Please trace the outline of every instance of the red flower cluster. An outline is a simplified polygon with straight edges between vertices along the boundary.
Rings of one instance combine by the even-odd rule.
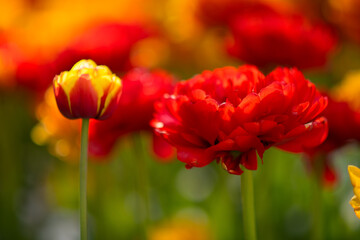
[[[337,43],[337,39],[332,30],[327,26],[321,22],[315,23],[310,22],[302,16],[298,15],[286,15],[270,11],[254,11],[239,15],[233,18],[230,24],[230,28],[234,38],[228,43],[228,50],[231,55],[249,63],[254,64],[261,67],[271,65],[271,64],[289,66],[295,66],[302,69],[318,67],[325,65],[329,55],[334,49]]]
[[[91,120],[89,131],[89,150],[92,155],[101,157],[110,153],[118,138],[126,134],[137,131],[146,130],[151,130],[149,123],[152,117],[154,110],[154,102],[160,99],[164,93],[172,91],[175,79],[170,75],[164,71],[160,70],[150,72],[146,69],[136,68],[129,72],[122,78],[123,90],[118,106],[113,114],[109,119],[101,121]],[[166,157],[173,152],[165,141],[157,137],[154,141],[154,151],[161,157]]]
[[[336,180],[336,174],[334,170],[331,166],[330,161],[329,154],[333,151],[341,147],[354,140],[360,141],[360,112],[357,112],[352,109],[347,102],[340,102],[335,100],[328,96],[328,105],[322,114],[327,118],[329,129],[328,136],[324,142],[320,145],[314,148],[307,149],[306,152],[309,158],[310,162],[310,166],[314,165],[316,161],[322,160],[324,165],[323,169],[324,169],[323,176],[326,183],[333,184]]]
[[[274,145],[285,150],[293,152],[300,152],[307,148],[319,145],[327,136],[327,123],[325,118],[317,117],[327,105],[327,99],[320,94],[312,83],[305,79],[301,72],[295,69],[277,68],[266,77],[254,66],[244,66],[237,69],[233,67],[226,67],[210,71],[205,71],[191,79],[178,83],[172,95],[166,95],[157,103],[155,116],[151,124],[159,134],[177,149],[177,156],[180,161],[185,162],[188,168],[205,166],[215,159],[220,162],[229,173],[236,174],[242,174],[241,164],[248,169],[253,170],[257,169],[257,154],[262,158],[265,150]]]

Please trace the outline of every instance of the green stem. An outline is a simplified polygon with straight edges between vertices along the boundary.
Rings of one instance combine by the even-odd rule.
[[[322,180],[323,168],[324,160],[325,162],[324,156],[318,156],[315,160],[313,168],[313,179],[314,183],[312,189],[312,200],[313,198],[312,205],[313,209],[312,210],[313,220],[312,239],[315,240],[319,240],[323,239],[323,223],[322,202]]]
[[[255,218],[254,199],[253,180],[252,176],[252,172],[248,170],[245,170],[241,176],[241,190],[242,200],[243,218],[243,222],[244,230],[243,228],[245,239],[246,240],[256,240],[256,233]]]
[[[141,205],[141,200],[138,204],[138,211],[145,210],[139,214],[143,214],[144,219],[143,220],[143,228],[141,231],[143,236],[142,237],[146,239],[146,233],[148,225],[150,221],[150,202],[148,186],[149,185],[148,181],[148,177],[147,166],[145,157],[143,153],[144,152],[141,135],[139,134],[134,134],[133,138],[134,146],[134,153],[136,157],[135,161],[137,187],[138,193],[142,200],[144,205]]]
[[[88,147],[88,137],[89,119],[83,119],[82,121],[81,140],[81,144],[80,167],[80,230],[81,240],[87,240],[87,202],[86,198],[87,186],[87,169]]]

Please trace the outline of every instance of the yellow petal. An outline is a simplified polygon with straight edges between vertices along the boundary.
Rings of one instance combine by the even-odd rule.
[[[88,59],[89,60],[81,60],[76,63],[71,69],[70,71],[74,71],[84,69],[92,69],[96,68],[97,64],[92,60]]]
[[[357,196],[360,200],[360,187],[357,187],[353,188],[353,189],[355,196]]]
[[[354,209],[354,211],[357,217],[360,218],[360,201],[358,197],[354,196],[353,196],[349,203],[350,203],[350,204]]]
[[[354,166],[350,165],[348,166],[348,170],[351,182],[354,188],[359,187],[360,187],[360,169]]]

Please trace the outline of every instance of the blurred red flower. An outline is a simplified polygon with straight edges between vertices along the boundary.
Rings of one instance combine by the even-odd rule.
[[[269,5],[260,1],[248,0],[199,0],[197,10],[197,15],[201,21],[209,25],[227,25],[234,16],[239,15],[250,12],[254,12],[254,11],[258,12],[265,11],[263,12],[275,11],[272,6]]]
[[[236,174],[242,174],[241,164],[248,169],[253,170],[257,169],[257,154],[262,158],[265,150],[272,146],[293,152],[300,152],[307,148],[319,145],[327,136],[327,122],[325,118],[317,117],[327,105],[327,99],[320,94],[312,83],[305,79],[301,72],[295,69],[277,68],[266,77],[254,66],[244,66],[237,69],[233,67],[226,67],[204,72],[186,81],[177,84],[172,95],[166,95],[156,105],[156,112],[152,124],[156,131],[160,135],[177,149],[177,156],[180,161],[185,162],[187,168],[205,166],[215,159],[220,162],[229,173]]]
[[[63,71],[70,68],[74,63],[82,59],[92,59],[99,64],[107,66],[115,72],[129,70],[131,66],[129,59],[131,50],[136,42],[149,36],[149,33],[143,26],[135,24],[112,23],[106,23],[90,28],[77,37],[60,53],[55,61],[55,64],[57,71]]]
[[[129,60],[131,51],[135,43],[149,35],[143,26],[132,24],[111,23],[106,23],[90,28],[81,34],[66,46],[64,50],[60,51],[56,57],[45,57],[41,51],[30,54],[23,50],[19,51],[12,51],[12,58],[14,58],[14,76],[16,84],[33,92],[38,93],[40,97],[52,83],[53,77],[58,73],[69,69],[77,62],[82,59],[92,59],[97,63],[101,65],[107,65],[112,71],[117,73],[129,69],[131,65]]]
[[[328,26],[321,22],[311,22],[303,16],[299,14],[294,14],[288,15],[271,11],[266,11],[263,10],[244,13],[236,16],[232,19],[229,25],[233,37],[228,43],[228,48],[229,54],[248,63],[254,64],[260,67],[275,65],[294,66],[303,69],[321,67],[325,65],[331,53],[335,48],[337,43],[337,38],[333,30]]]
[[[328,105],[324,111],[323,116],[327,118],[328,122],[329,129],[328,136],[324,142],[320,145],[314,148],[307,149],[306,154],[309,160],[309,166],[312,170],[314,167],[315,161],[323,161],[322,165],[323,170],[323,179],[325,180],[325,184],[333,185],[336,181],[336,173],[332,166],[331,167],[330,156],[331,152],[345,145],[350,142],[355,140],[360,141],[360,112],[357,112],[352,109],[347,102],[343,101],[337,101],[328,94]]]
[[[113,115],[109,119],[102,121],[91,120],[89,131],[89,152],[94,156],[102,157],[108,155],[119,138],[130,133],[143,130],[151,130],[149,123],[152,117],[154,110],[153,103],[160,99],[164,93],[167,93],[172,90],[175,80],[173,76],[162,70],[156,70],[151,72],[142,68],[135,68],[127,73],[122,79],[123,85],[123,91],[118,106]],[[172,153],[170,145],[157,136],[154,140],[154,150],[157,155],[163,158],[169,157]]]
[[[28,55],[19,55],[16,60],[15,66],[14,77],[17,85],[28,90],[36,94],[41,97],[46,90],[52,83],[52,81],[57,72],[53,67],[50,61],[46,59],[40,55],[32,56]],[[75,63],[73,61],[72,65]]]

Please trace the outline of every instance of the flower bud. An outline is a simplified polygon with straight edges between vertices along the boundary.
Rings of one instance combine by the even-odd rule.
[[[65,71],[54,77],[53,85],[56,101],[59,109],[62,114],[69,119],[84,118],[106,119],[111,116],[119,101],[122,89],[122,82],[116,75],[112,73],[108,67],[101,65],[97,66],[95,62],[91,60],[81,60],[74,65],[70,71]]]

